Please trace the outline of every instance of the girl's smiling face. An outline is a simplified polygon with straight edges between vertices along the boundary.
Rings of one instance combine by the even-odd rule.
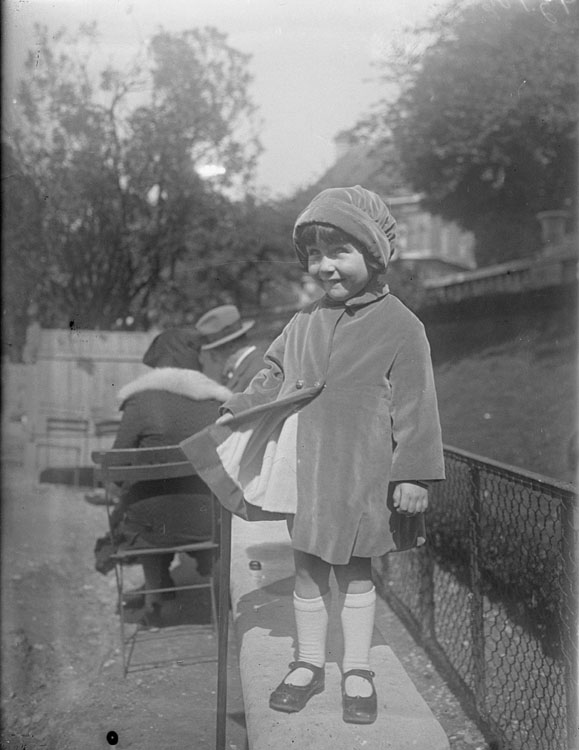
[[[329,243],[319,241],[314,244],[307,246],[308,266],[308,272],[329,298],[340,303],[360,293],[368,284],[372,276],[364,255],[355,245],[349,242]]]

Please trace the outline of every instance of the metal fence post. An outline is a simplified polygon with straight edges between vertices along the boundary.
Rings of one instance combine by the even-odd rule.
[[[232,522],[231,513],[220,505],[220,559],[218,605],[218,669],[217,692],[216,729],[216,741],[215,746],[216,750],[224,750],[226,745],[227,699],[227,691],[228,649],[230,598],[229,588],[230,582],[231,547],[231,526]]]
[[[424,545],[421,549],[417,550],[420,575],[419,585],[418,608],[418,617],[421,639],[431,639],[435,637],[435,612],[434,589],[434,561],[432,553],[428,545]]]
[[[477,465],[472,464],[469,468],[470,473],[471,489],[469,507],[469,542],[471,590],[471,615],[470,619],[474,673],[474,695],[477,708],[481,716],[486,720],[487,716],[486,681],[483,606],[483,599],[480,569],[482,536],[481,513],[481,493],[480,470]]]

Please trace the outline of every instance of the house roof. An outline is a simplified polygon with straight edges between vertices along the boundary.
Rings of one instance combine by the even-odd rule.
[[[316,182],[297,192],[290,201],[303,205],[310,201],[321,191],[329,188],[340,187],[358,184],[379,194],[389,202],[395,196],[409,196],[412,191],[398,179],[394,163],[388,163],[388,150],[379,156],[373,151],[373,147],[367,144],[356,144],[343,151],[338,157],[336,161]]]

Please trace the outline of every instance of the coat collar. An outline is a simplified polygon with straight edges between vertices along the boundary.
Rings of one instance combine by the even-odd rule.
[[[389,294],[389,287],[385,282],[381,282],[365,289],[362,293],[343,302],[335,302],[326,296],[322,297],[321,304],[325,307],[338,308],[342,307],[349,308],[355,308],[365,306],[382,298]]]
[[[198,371],[178,368],[155,368],[151,371],[147,372],[123,387],[119,392],[117,397],[122,405],[130,397],[136,394],[151,390],[164,391],[181,395],[194,400],[216,400],[220,402],[226,401],[233,395],[230,390]]]

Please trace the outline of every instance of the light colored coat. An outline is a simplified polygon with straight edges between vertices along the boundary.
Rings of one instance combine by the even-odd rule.
[[[430,481],[444,479],[443,451],[429,347],[421,321],[385,288],[337,304],[324,297],[296,314],[265,354],[266,369],[261,370],[244,393],[236,394],[221,408],[234,413],[233,421],[202,432],[181,445],[198,471],[227,508],[247,518],[268,518],[268,511],[295,512],[292,547],[318,556],[332,564],[346,564],[351,556],[370,557],[419,544],[424,538],[423,517],[402,517],[391,505],[391,483],[407,480]]]

